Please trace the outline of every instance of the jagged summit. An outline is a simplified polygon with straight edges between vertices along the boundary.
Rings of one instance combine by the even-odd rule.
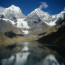
[[[6,9],[9,9],[15,12],[19,13],[21,10],[20,8],[14,5],[12,5]]]
[[[39,8],[36,8],[35,10],[31,12],[31,13],[27,16],[32,15],[36,13],[39,17],[44,16],[48,16],[49,14],[48,13],[43,11]]]
[[[5,17],[9,19],[12,15],[14,17],[15,15],[15,18],[21,18],[25,17],[20,8],[14,5],[11,5],[11,6],[5,9],[4,12],[3,12]]]
[[[16,7],[18,6],[12,5],[9,7]]]

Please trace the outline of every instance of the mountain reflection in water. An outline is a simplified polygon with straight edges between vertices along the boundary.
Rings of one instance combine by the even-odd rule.
[[[58,45],[43,44],[37,42],[19,42],[21,43],[16,43],[16,46],[13,47],[15,48],[9,49],[9,47],[7,47],[4,49],[0,51],[0,65],[64,65],[65,61],[65,58],[63,57],[65,57],[62,50],[62,53],[61,51],[61,47],[60,49]],[[61,53],[62,54],[59,53],[60,51]]]

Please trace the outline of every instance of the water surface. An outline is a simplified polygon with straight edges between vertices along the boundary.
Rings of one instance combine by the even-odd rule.
[[[8,46],[1,50],[0,53],[0,65],[64,65],[65,63],[65,52],[64,54],[65,50],[64,52],[65,46],[63,45],[56,45],[43,43],[35,42],[18,42],[20,43],[16,43],[15,45]]]

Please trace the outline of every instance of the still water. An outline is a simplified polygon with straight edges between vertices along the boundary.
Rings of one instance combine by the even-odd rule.
[[[16,43],[15,45],[8,46],[1,50],[0,53],[0,65],[65,65],[65,52],[64,54],[65,50],[64,51],[65,47],[64,45],[57,45],[53,44],[55,45],[42,43],[36,42],[18,42],[20,43]]]

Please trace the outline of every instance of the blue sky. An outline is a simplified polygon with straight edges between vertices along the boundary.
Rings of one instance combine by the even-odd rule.
[[[59,13],[64,9],[65,5],[65,0],[0,0],[0,6],[6,8],[12,5],[12,4],[20,7],[24,14],[27,15],[28,14],[32,11],[40,6],[43,6],[42,10],[51,14],[51,15],[54,14],[58,14]],[[45,6],[44,4],[45,2]],[[41,2],[42,2],[42,3],[41,4]]]

